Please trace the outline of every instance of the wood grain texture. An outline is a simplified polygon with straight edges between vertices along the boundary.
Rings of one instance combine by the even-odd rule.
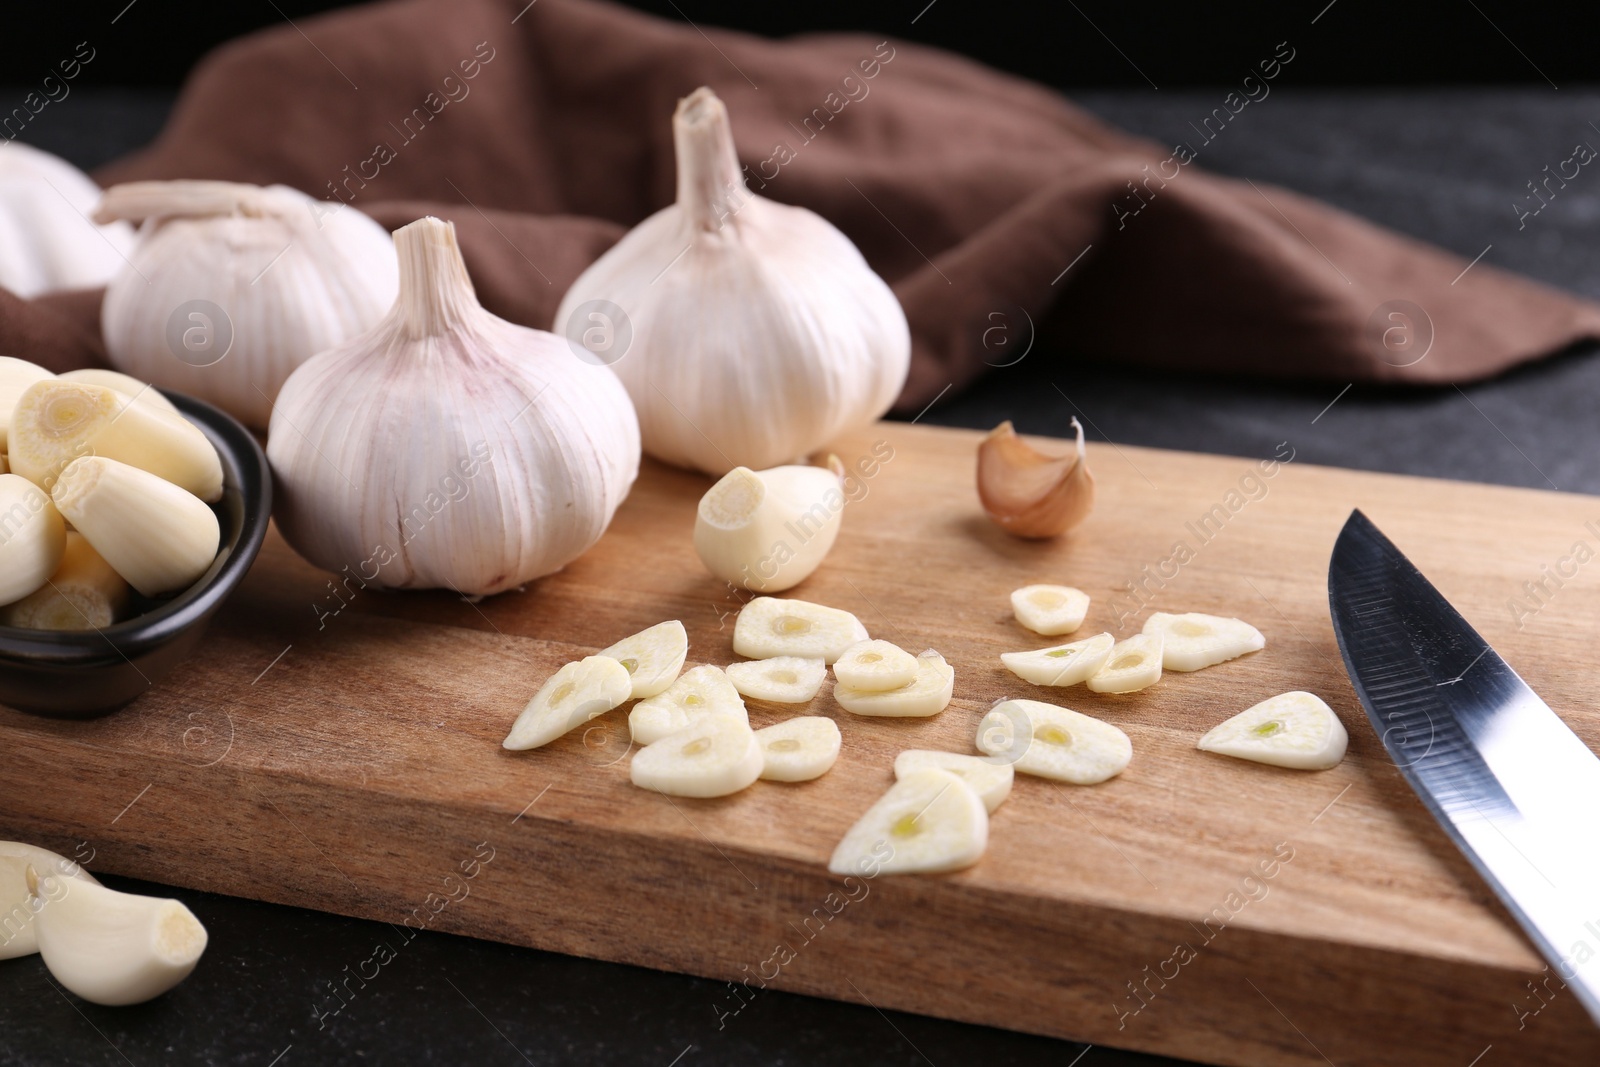
[[[398,942],[415,926],[696,974],[807,993],[1223,1064],[1466,1065],[1492,1044],[1493,1063],[1594,1064],[1600,1037],[1555,977],[1536,998],[1543,963],[1401,780],[1362,715],[1338,658],[1325,601],[1327,552],[1351,506],[1361,506],[1594,749],[1600,742],[1592,686],[1600,562],[1566,580],[1533,615],[1510,604],[1582,539],[1600,549],[1600,502],[1592,498],[1278,464],[1266,478],[1259,461],[1090,445],[1100,502],[1085,526],[1053,544],[1014,541],[981,516],[971,482],[977,434],[886,423],[837,446],[851,465],[885,441],[893,452],[847,507],[843,532],[827,564],[792,594],[855,611],[872,632],[912,651],[935,647],[956,667],[955,703],[933,720],[863,720],[838,709],[825,688],[810,710],[837,718],[845,740],[839,765],[811,784],[762,783],[721,801],[670,799],[628,785],[625,712],[615,712],[537,752],[505,753],[498,744],[528,696],[556,667],[665,617],[684,619],[694,662],[728,663],[736,595],[704,573],[690,546],[693,507],[707,480],[649,464],[610,532],[586,557],[531,588],[473,604],[449,594],[383,594],[348,583],[335,601],[328,576],[299,561],[275,534],[195,659],[127,710],[97,723],[57,723],[0,710],[0,836],[96,850],[92,869],[393,922]],[[977,868],[945,876],[885,876],[847,888],[823,866],[839,836],[890,782],[893,755],[907,746],[969,751],[981,713],[1007,695],[1050,699],[1116,723],[1133,738],[1134,762],[1119,779],[1087,789],[1019,776]],[[1269,637],[1265,651],[1124,697],[1030,687],[1000,668],[998,652],[1048,645],[1010,620],[1007,592],[1035,580],[1074,583],[1095,597],[1084,631],[1134,632],[1150,609],[1207,611],[1249,618]],[[1331,772],[1293,773],[1194,750],[1202,731],[1257,700],[1295,687],[1322,694],[1350,728],[1350,755]],[[737,1027],[731,990],[692,1025]],[[758,728],[802,709],[750,703]],[[335,1006],[330,989],[314,988],[309,1005]]]

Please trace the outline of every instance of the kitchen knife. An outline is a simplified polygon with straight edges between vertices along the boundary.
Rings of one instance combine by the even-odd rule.
[[[1366,516],[1355,510],[1334,544],[1328,579],[1332,624],[1354,689],[1391,757],[1428,809],[1505,904],[1558,976],[1600,1024],[1600,762]]]

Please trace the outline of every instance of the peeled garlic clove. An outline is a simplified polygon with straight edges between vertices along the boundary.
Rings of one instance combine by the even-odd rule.
[[[1027,586],[1012,592],[1010,597],[1015,618],[1024,626],[1038,634],[1049,636],[1073,633],[1082,625],[1090,603],[1089,595],[1073,587],[1040,584]]]
[[[31,866],[26,873],[30,891],[41,903],[34,921],[39,950],[46,966],[63,987],[90,1002],[110,1007],[142,1003],[169,991],[191,973],[207,946],[208,933],[191,911],[179,901],[122,893],[88,881],[65,881],[53,873],[40,877]]]
[[[726,714],[710,714],[686,727],[648,744],[633,756],[630,766],[631,781],[637,786],[674,796],[705,798],[726,796],[746,788],[760,777],[765,765],[763,750],[748,722],[740,717]]]
[[[526,750],[541,747],[628,700],[633,686],[631,678],[621,663],[607,656],[598,655],[565,664],[542,685],[516,719],[501,746],[508,750]]]
[[[98,368],[84,368],[63,373],[58,377],[62,380],[85,383],[111,389],[137,402],[148,404],[168,415],[184,418],[178,408],[155,387],[130,376],[113,370]]]
[[[664,691],[677,679],[685,661],[688,647],[687,634],[681,621],[673,620],[657,624],[624,639],[603,650],[598,654],[618,660],[632,677],[632,698],[645,698],[654,696]]]
[[[215,513],[194,495],[146,471],[113,460],[92,456],[72,461],[56,481],[51,497],[63,516],[132,587],[148,598],[178,591],[196,582],[211,567],[220,546],[220,528]]]
[[[1056,536],[1080,524],[1093,508],[1094,482],[1086,464],[1083,429],[1074,416],[1071,423],[1076,432],[1076,453],[1063,457],[1046,456],[1020,440],[1009,420],[1000,424],[978,446],[977,482],[980,502],[991,519],[1007,531],[1022,538],[1046,538]]]
[[[129,597],[129,584],[106,562],[81,533],[69,530],[65,537],[65,549],[58,567],[45,584],[29,595],[0,609],[0,624],[16,627],[64,631],[77,631],[99,629],[112,624],[126,608]]]
[[[1162,640],[1164,669],[1185,672],[1195,671],[1264,648],[1266,638],[1254,627],[1238,619],[1198,613],[1172,614],[1156,612],[1147,619],[1142,629],[1142,633],[1160,636]]]
[[[868,639],[867,630],[852,613],[802,600],[758,597],[745,604],[737,618],[732,642],[735,653],[753,660],[784,656],[824,659],[830,665],[851,646]]]
[[[774,781],[795,782],[812,780],[827,772],[836,762],[841,746],[841,734],[836,722],[824,716],[799,716],[754,732],[762,751],[764,763],[761,778]]]
[[[50,380],[55,377],[50,371],[33,363],[13,357],[0,356],[0,452],[6,451],[10,421],[18,400],[29,387],[40,381]]]
[[[1160,680],[1163,656],[1163,640],[1160,634],[1143,633],[1131,637],[1115,644],[1103,666],[1085,681],[1091,691],[1117,694],[1133,692],[1149,687]]]
[[[8,604],[28,596],[43,586],[60,564],[66,546],[66,530],[62,515],[44,491],[22,476],[0,473],[0,604]]]
[[[639,701],[629,714],[630,733],[634,741],[647,745],[688,727],[701,718],[714,714],[748,720],[747,711],[738,692],[721,668],[704,664],[686,672],[661,694]]]
[[[1081,785],[1096,784],[1120,774],[1131,761],[1132,745],[1125,732],[1110,724],[1065,708],[1030,700],[1007,700],[993,708],[978,725],[977,748],[993,757],[1009,761],[1019,772]]]
[[[909,772],[898,780],[848,831],[833,853],[828,866],[830,873],[845,875],[954,871],[974,865],[985,851],[988,838],[988,814],[980,797],[957,775],[932,767]]]
[[[30,955],[38,950],[33,921],[35,911],[48,901],[33,896],[28,889],[25,872],[31,866],[37,873],[60,875],[57,892],[66,892],[74,880],[93,884],[97,881],[77,863],[43,848],[14,841],[0,841],[0,960]]]
[[[858,715],[886,717],[924,717],[938,714],[948,706],[952,697],[954,671],[939,653],[930,649],[917,656],[917,674],[912,682],[897,689],[873,692],[853,689],[841,683],[834,686],[833,695],[838,704],[846,710]]]
[[[1292,769],[1321,770],[1332,768],[1343,759],[1349,736],[1339,719],[1324,701],[1309,692],[1294,691],[1272,697],[1232,717],[1207,732],[1196,745],[1201,750]]]
[[[826,676],[826,665],[821,658],[780,656],[767,659],[732,663],[722,670],[742,697],[778,703],[807,703],[816,696]]]
[[[942,751],[913,749],[900,752],[895,758],[894,773],[899,780],[914,772],[931,768],[948,772],[962,779],[979,797],[988,812],[992,813],[1005,801],[1012,789],[1014,774],[1012,764],[988,758]]]
[[[914,682],[918,673],[918,659],[887,640],[868,640],[850,647],[832,664],[838,684],[859,692],[878,692],[901,688]]]
[[[1101,670],[1111,655],[1116,640],[1109,632],[1070,643],[1032,651],[1000,654],[1000,659],[1009,670],[1020,678],[1038,685],[1062,687],[1082,683]]]
[[[739,587],[762,592],[777,592],[793,587],[815,571],[835,542],[846,500],[841,487],[842,466],[834,469],[790,464],[757,472],[740,466],[725,474],[702,498],[698,507],[693,543],[710,573]]]
[[[134,229],[123,221],[97,227],[88,217],[102,194],[92,179],[67,161],[13,139],[17,135],[8,126],[6,151],[0,154],[0,285],[25,299],[56,290],[91,289],[105,286],[124,266],[135,242]]]

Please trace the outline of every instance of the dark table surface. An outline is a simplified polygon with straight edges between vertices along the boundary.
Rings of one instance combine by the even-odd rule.
[[[337,1015],[328,1015],[328,987],[393,933],[382,924],[109,878],[110,885],[182,896],[212,932],[209,953],[190,980],[157,1002],[130,1009],[99,1009],[57,990],[36,958],[0,963],[0,1064],[232,1064],[270,1067],[330,1063],[749,1065],[808,1064],[1176,1065],[1173,1061],[768,991],[720,1030],[715,1010],[722,984],[432,933],[420,934]],[[1064,435],[1077,414],[1097,440],[1262,457],[1287,438],[1308,462],[1591,493],[1600,492],[1600,467],[1592,459],[1600,442],[1600,362],[1592,351],[1569,354],[1479,385],[1399,392],[1363,386],[1298,386],[1151,374],[1073,363],[1068,353],[1040,350],[921,416],[925,422],[984,428],[1011,417],[1024,431]],[[1600,295],[1600,186],[1576,181],[1520,231],[1513,204],[1544,165],[1566,159],[1576,141],[1599,137],[1600,92],[1564,89],[1383,93],[1274,91],[1206,151],[1211,169],[1291,187],[1458,252],[1594,297]],[[171,103],[168,94],[96,91],[84,88],[28,133],[37,144],[89,168],[153,137]],[[1078,101],[1117,125],[1165,141],[1180,139],[1191,116],[1208,112],[1223,91],[1169,91],[1081,95]]]

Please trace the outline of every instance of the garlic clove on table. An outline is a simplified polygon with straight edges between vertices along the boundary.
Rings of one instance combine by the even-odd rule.
[[[1106,632],[1070,643],[1037,650],[1001,654],[1000,659],[1007,669],[1021,678],[1037,685],[1062,687],[1078,684],[1098,673],[1108,660],[1116,643],[1112,634]]]
[[[762,749],[764,762],[761,778],[774,781],[795,782],[812,780],[827,772],[837,760],[841,745],[841,734],[836,722],[825,716],[798,716],[756,731],[755,736]]]
[[[1269,698],[1234,716],[1208,731],[1196,745],[1201,750],[1280,767],[1309,770],[1330,769],[1342,761],[1348,744],[1348,733],[1329,705],[1313,694],[1301,691],[1293,691]]]
[[[1162,634],[1141,633],[1116,643],[1101,668],[1088,677],[1085,684],[1093,692],[1123,694],[1141,690],[1155,684],[1161,678],[1163,654]]]
[[[976,864],[987,847],[989,825],[988,814],[980,797],[957,775],[932,767],[910,771],[896,782],[847,832],[832,853],[828,866],[830,873],[871,877],[879,873],[933,873],[959,870]]]
[[[838,685],[860,692],[876,692],[898,689],[911,684],[917,678],[919,666],[917,658],[889,641],[879,639],[865,641],[849,647],[832,665]]]
[[[654,696],[664,691],[677,679],[685,661],[688,648],[687,633],[681,621],[673,620],[657,624],[623,639],[598,653],[616,660],[628,671],[632,681],[631,697],[642,698]]]
[[[647,745],[688,727],[708,715],[720,715],[748,721],[748,714],[738,691],[720,668],[712,665],[702,665],[688,670],[661,694],[637,702],[629,714],[630,735],[635,742]]]
[[[1073,587],[1043,584],[1036,584],[1023,587],[1012,592],[1010,598],[1015,619],[1025,627],[1044,636],[1054,636],[1073,633],[1082,625],[1090,604],[1090,597],[1082,591]]]
[[[928,649],[916,657],[917,672],[912,682],[895,689],[876,691],[862,691],[838,682],[833,689],[834,700],[843,708],[856,715],[882,717],[925,717],[939,714],[949,705],[953,692],[954,670],[938,652]]]
[[[504,749],[517,751],[541,747],[615,708],[631,697],[632,681],[624,665],[609,657],[598,655],[565,664],[543,684],[520,713],[502,744]]]
[[[1198,613],[1172,614],[1158,612],[1152,614],[1143,625],[1142,633],[1157,634],[1162,638],[1162,667],[1167,670],[1189,672],[1227,661],[1265,647],[1265,638],[1255,627],[1238,619]]]
[[[95,883],[95,879],[76,862],[40,847],[14,841],[0,841],[0,960],[22,957],[38,951],[33,919],[36,909],[45,902],[32,896],[27,883],[26,872],[30,866],[38,873],[60,875],[65,879]]]
[[[1076,432],[1075,453],[1060,457],[1047,456],[1021,440],[1009,419],[994,429],[978,446],[977,484],[980,501],[987,515],[1004,530],[1022,538],[1041,539],[1059,535],[1081,523],[1093,509],[1095,483],[1086,463],[1083,429],[1074,416],[1071,423]]]
[[[826,663],[832,664],[850,647],[869,638],[867,630],[853,613],[802,600],[758,597],[743,605],[736,620],[732,643],[737,654],[754,659],[787,656],[824,659]]]
[[[735,715],[710,714],[677,731],[651,742],[634,754],[630,764],[630,778],[636,786],[674,796],[708,798],[730,795],[752,785],[761,775],[765,764],[762,748],[747,721]]]
[[[841,478],[842,467],[835,456],[829,468],[790,464],[757,472],[740,466],[723,476],[701,499],[697,511],[693,545],[711,574],[744,589],[771,593],[789,589],[813,573],[831,549],[839,530],[845,501]]]
[[[36,485],[17,474],[0,474],[0,604],[8,604],[23,599],[44,585],[60,564],[66,545],[66,528],[62,516],[48,495]]]
[[[806,703],[815,698],[826,676],[826,666],[822,658],[779,656],[766,659],[732,663],[722,669],[742,697],[777,703]]]
[[[979,796],[988,812],[992,813],[1009,797],[1015,779],[1012,764],[984,757],[934,750],[909,749],[901,751],[895,758],[893,769],[897,780],[917,771],[932,768],[949,772],[960,778]]]
[[[1008,761],[1018,772],[1082,785],[1097,784],[1120,774],[1131,762],[1132,746],[1126,734],[1114,725],[1069,709],[1037,701],[1016,699],[1002,702],[985,715],[977,731],[977,747],[991,757]]]

